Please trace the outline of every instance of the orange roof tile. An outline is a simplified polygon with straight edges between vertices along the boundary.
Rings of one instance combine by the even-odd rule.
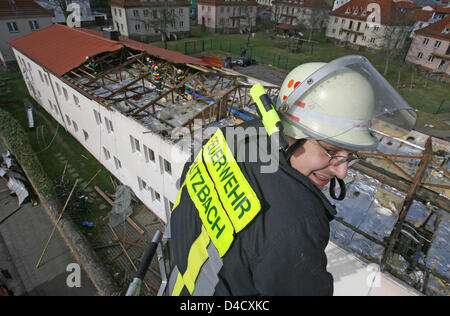
[[[134,49],[148,52],[150,54],[175,63],[190,63],[200,65],[208,65],[208,63],[201,60],[201,59],[189,56],[176,52],[168,50],[120,37],[119,41],[114,41],[104,38],[102,31],[89,30],[73,28],[58,24],[52,25],[9,42],[10,45],[49,70],[59,77],[72,69],[77,67],[84,62],[86,56],[94,56],[100,53],[114,51],[126,46]]]
[[[13,47],[21,52],[33,60],[51,71],[56,75],[60,76],[84,62],[86,56],[92,56],[102,52],[118,50],[123,46],[120,43],[82,32],[74,28],[57,24],[50,26],[8,42]]]

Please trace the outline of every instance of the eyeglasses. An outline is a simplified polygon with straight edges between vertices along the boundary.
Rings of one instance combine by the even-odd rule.
[[[327,149],[321,145],[319,141],[315,140],[315,143],[317,143],[323,151],[329,158],[329,165],[336,166],[338,166],[342,164],[347,162],[349,167],[350,166],[356,163],[360,158],[357,154],[356,152],[351,152],[348,156],[332,155],[329,153],[329,149]]]

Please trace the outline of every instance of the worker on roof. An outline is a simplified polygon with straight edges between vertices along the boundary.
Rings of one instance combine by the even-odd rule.
[[[98,64],[94,61],[93,57],[86,56],[86,61],[88,62],[88,66],[92,69],[94,70],[94,74],[97,75],[98,73]]]
[[[177,96],[176,100],[180,100],[179,99],[180,96],[184,96],[185,92],[185,86],[184,82],[185,78],[184,72],[180,69],[178,69],[176,73],[176,84],[178,85],[177,90]]]
[[[156,92],[160,95],[161,95],[162,89],[161,79],[161,75],[159,71],[159,67],[158,66],[154,66],[152,76],[153,74],[153,80],[156,88]]]
[[[357,151],[374,149],[379,142],[372,130],[379,125],[370,125],[382,121],[396,124],[398,131],[411,129],[415,122],[415,113],[401,97],[364,57],[354,55],[342,57],[329,63],[306,63],[295,68],[285,78],[274,106],[261,85],[255,85],[250,91],[262,118],[246,122],[238,126],[220,129],[205,143],[193,162],[186,163],[181,177],[182,185],[174,205],[166,232],[170,245],[172,270],[164,293],[170,295],[333,295],[333,277],[327,270],[327,258],[324,250],[329,240],[329,223],[336,214],[335,207],[322,191],[327,185],[333,199],[345,199],[345,179],[349,166],[358,159]],[[335,191],[336,181],[340,187],[339,197]]]

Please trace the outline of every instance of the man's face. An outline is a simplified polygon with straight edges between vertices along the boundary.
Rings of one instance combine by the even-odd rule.
[[[323,141],[308,139],[293,154],[290,159],[291,166],[307,177],[313,183],[320,188],[328,184],[331,179],[336,176],[337,178],[344,179],[347,174],[348,167],[348,163],[346,162],[336,166],[330,163],[330,157],[326,153],[332,156],[340,156],[347,157],[351,152],[327,143]],[[292,144],[296,140],[289,138],[289,143]]]

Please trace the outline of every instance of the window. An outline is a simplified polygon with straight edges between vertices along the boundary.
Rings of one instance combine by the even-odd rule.
[[[139,15],[139,11],[137,10],[133,10],[133,16],[138,17]]]
[[[75,95],[73,95],[73,99],[76,106],[77,105],[78,107],[79,103],[79,100],[77,96]]]
[[[374,30],[375,32],[379,30],[379,26],[374,26]]]
[[[138,152],[140,152],[140,145],[138,140],[132,136],[130,134],[130,139],[132,150],[133,153]]]
[[[161,198],[160,194],[156,191],[154,191],[155,195],[155,199],[159,202],[161,202]]]
[[[75,132],[78,132],[78,126],[76,122],[72,120],[73,125]]]
[[[48,86],[49,86],[49,82],[48,78],[46,74],[43,75],[43,76],[47,85]]]
[[[140,24],[135,24],[135,29],[136,31],[140,31]]]
[[[437,40],[436,41],[434,47],[435,48],[439,48],[440,47],[441,41]]]
[[[155,158],[154,151],[146,146],[144,145],[145,160],[146,162],[147,163],[151,161],[151,162],[155,163]]]
[[[141,178],[138,175],[137,179],[138,178],[139,189],[141,190],[152,191],[151,187],[149,187],[145,181]]]
[[[149,12],[148,9],[144,9],[143,12],[144,17],[147,17]]]
[[[366,36],[363,36],[362,39],[362,41],[366,41]]]
[[[105,157],[106,160],[110,160],[111,158],[110,152],[104,147],[103,148],[103,149]]]
[[[112,134],[113,132],[114,134],[114,129],[111,121],[105,117],[105,122],[107,129],[108,133]]]
[[[425,38],[423,42],[423,45],[426,46],[428,44],[429,40],[429,38]]]
[[[69,126],[71,125],[71,120],[68,115],[66,115],[66,119]]]
[[[8,28],[11,33],[14,33],[19,31],[17,26],[16,22],[7,22],[7,24]]]
[[[89,137],[89,135],[84,129],[83,132],[85,141],[88,141]]]
[[[421,53],[420,51],[417,57],[420,59],[422,59],[423,55],[422,51]]]
[[[59,95],[61,95],[61,90],[59,85],[56,81],[55,84]]]
[[[121,169],[122,167],[120,160],[116,157],[114,155],[114,160],[116,168],[117,169]]]
[[[428,62],[433,62],[434,58],[433,54],[432,56],[431,54],[428,58]]]
[[[170,175],[172,174],[171,165],[170,161],[169,163],[165,158],[164,160],[164,168],[165,172],[169,174]]]
[[[39,28],[38,22],[35,20],[30,20],[29,23],[30,27],[32,31],[38,30]]]
[[[66,101],[68,101],[69,97],[66,89],[63,87],[63,89],[62,87],[63,91]]]
[[[99,112],[95,110],[93,110],[94,112],[95,119],[97,123],[97,125],[101,125],[102,124],[101,117]]]
[[[44,80],[42,74],[40,70],[38,70],[39,75],[42,82],[44,82]]]

